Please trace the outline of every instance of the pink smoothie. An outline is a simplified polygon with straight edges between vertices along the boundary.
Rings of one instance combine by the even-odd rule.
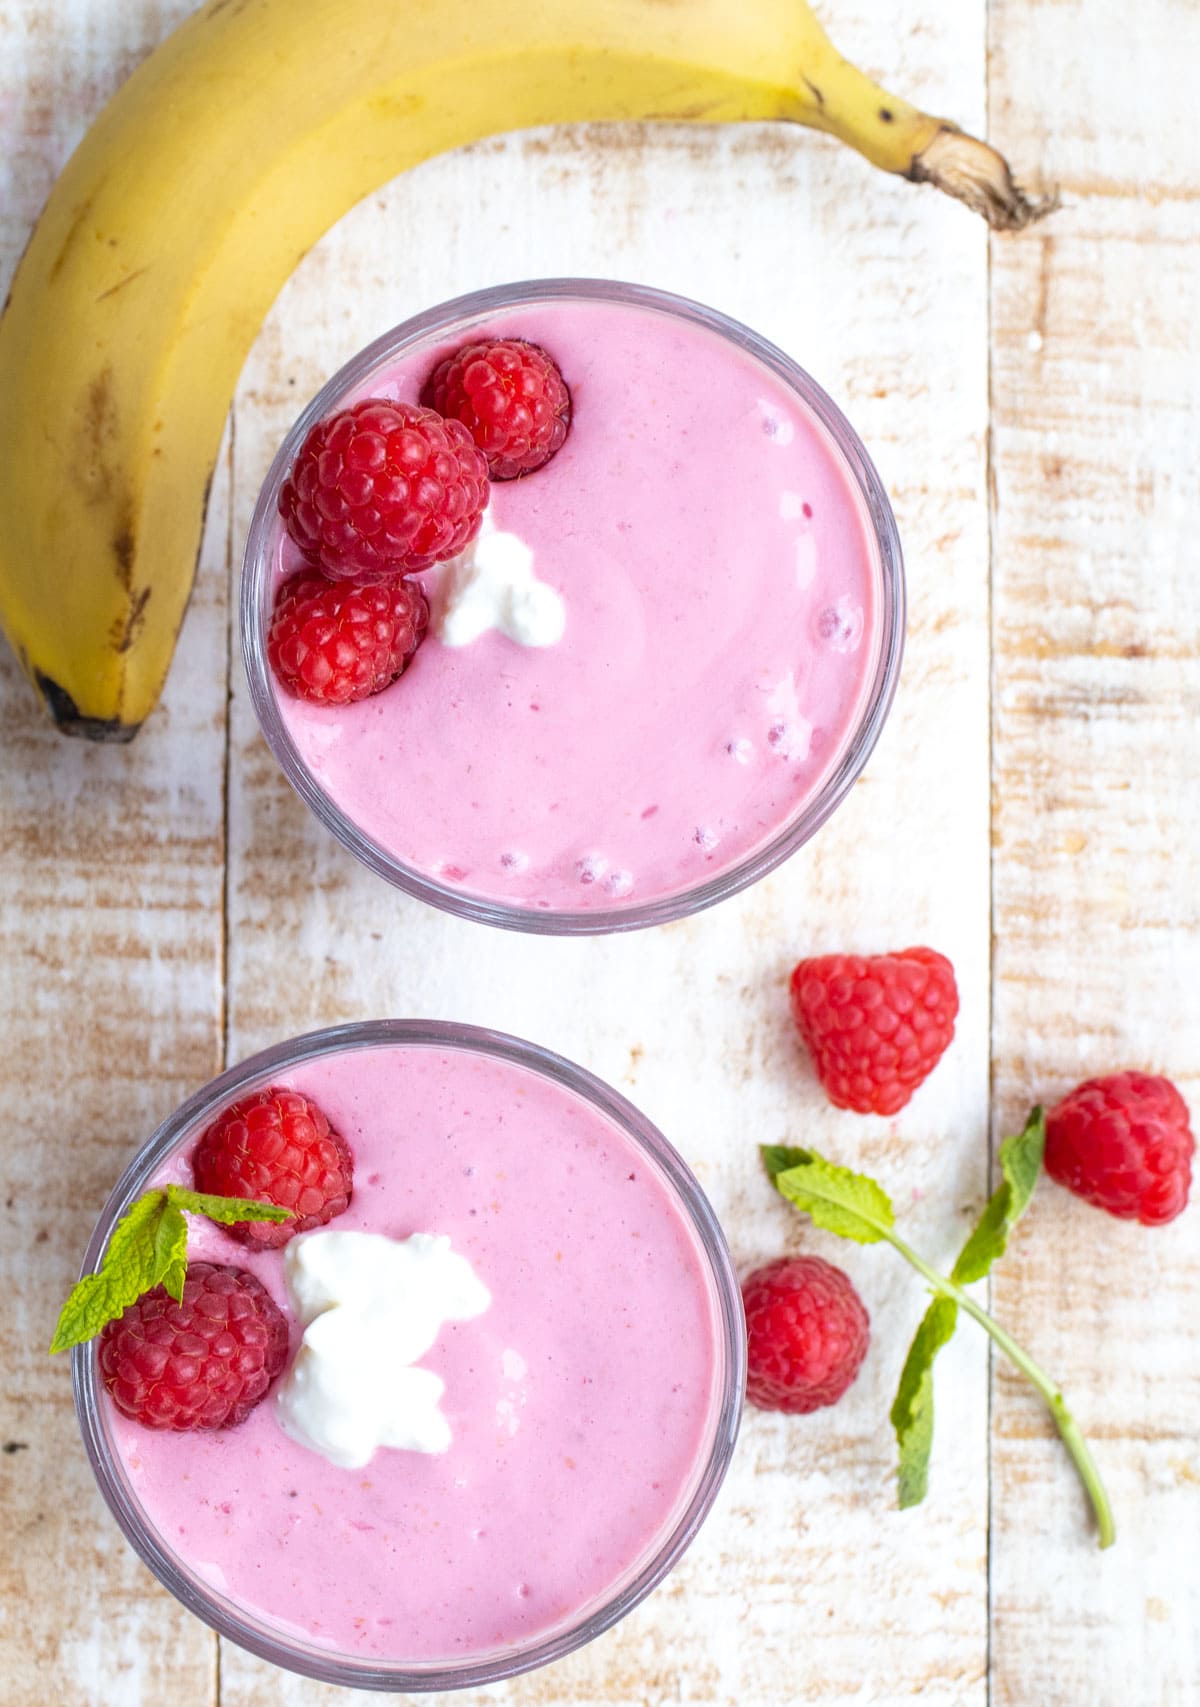
[[[713,331],[647,308],[581,299],[504,308],[457,336],[410,350],[350,394],[414,401],[435,359],[471,338],[492,333],[538,341],[557,359],[573,395],[573,423],[564,449],[537,474],[491,487],[490,520],[532,548],[535,574],[563,597],[567,626],[558,644],[532,648],[495,631],[456,649],[430,635],[405,677],[377,697],[344,709],[318,708],[278,692],[279,711],[304,762],[358,831],[406,866],[471,895],[528,909],[597,910],[674,896],[739,864],[778,835],[820,791],[860,725],[880,655],[881,567],[875,532],[848,463],[810,407],[760,361]],[[298,553],[277,524],[273,552],[275,585],[301,566]],[[421,577],[432,596],[441,570]]]
[[[350,1144],[355,1160],[354,1200],[332,1226],[405,1237],[416,1231],[446,1233],[492,1294],[491,1308],[474,1320],[447,1324],[422,1364],[442,1377],[453,1445],[442,1456],[381,1448],[362,1470],[341,1470],[282,1432],[269,1396],[239,1428],[208,1434],[158,1434],[122,1417],[104,1400],[115,1447],[151,1525],[208,1585],[284,1632],[362,1659],[418,1662],[483,1656],[568,1625],[644,1560],[688,1499],[711,1442],[717,1403],[717,1304],[697,1238],[655,1168],[610,1121],[573,1093],[522,1067],[458,1050],[411,1046],[359,1050],[304,1063],[274,1079],[314,1097]],[[286,1310],[281,1252],[252,1253],[209,1222],[192,1219],[189,1255],[251,1267]],[[191,1180],[186,1149],[161,1171],[157,1183]]]

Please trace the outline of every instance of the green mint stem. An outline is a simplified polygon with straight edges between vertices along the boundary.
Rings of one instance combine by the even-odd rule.
[[[881,1234],[927,1281],[935,1291],[953,1300],[980,1324],[1015,1366],[1023,1372],[1043,1398],[1086,1491],[1097,1520],[1100,1548],[1106,1548],[1115,1542],[1116,1532],[1107,1492],[1086,1440],[1070,1412],[1060,1389],[1007,1331],[960,1286],[934,1269],[891,1228],[876,1223]]]

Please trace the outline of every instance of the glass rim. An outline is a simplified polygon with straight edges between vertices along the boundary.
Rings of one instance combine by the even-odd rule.
[[[243,557],[239,605],[242,649],[252,706],[267,744],[291,785],[327,831],[373,872],[412,896],[461,918],[534,934],[569,936],[616,933],[672,922],[719,903],[767,875],[808,841],[836,810],[862,772],[878,740],[895,695],[903,653],[906,596],[902,549],[894,514],[877,470],[856,431],[822,387],[784,351],[739,321],[691,299],[650,286],[595,278],[557,277],[490,287],[458,296],[410,318],[371,342],[332,376],[298,416],[281,443],[256,502]],[[307,432],[378,366],[437,334],[522,304],[583,299],[640,307],[692,323],[718,335],[760,361],[799,398],[826,430],[856,489],[878,554],[880,612],[878,653],[855,730],[816,793],[771,838],[720,873],[665,896],[589,910],[544,909],[473,895],[404,862],[364,832],[322,787],[302,757],[279,710],[271,682],[265,635],[270,596],[270,546],[282,485]]]
[[[497,1682],[563,1658],[613,1626],[652,1592],[680,1559],[708,1515],[732,1459],[743,1408],[746,1368],[746,1334],[737,1274],[717,1217],[691,1170],[657,1127],[620,1093],[581,1066],[541,1046],[492,1029],[446,1021],[391,1019],[340,1024],[283,1041],[224,1071],[184,1101],[136,1151],[104,1205],[85,1251],[81,1273],[94,1272],[115,1224],[158,1167],[191,1133],[240,1093],[290,1067],[334,1053],[382,1047],[453,1049],[507,1062],[533,1072],[580,1097],[616,1125],[657,1170],[695,1238],[711,1289],[718,1365],[706,1458],[682,1509],[632,1578],[568,1627],[503,1652],[458,1662],[363,1661],[288,1635],[265,1619],[239,1614],[228,1600],[185,1571],[146,1517],[125,1476],[105,1425],[95,1340],[72,1349],[72,1379],[76,1416],[88,1460],[102,1495],[125,1538],[158,1580],[194,1615],[239,1646],[283,1668],[333,1685],[414,1693],[470,1687]]]

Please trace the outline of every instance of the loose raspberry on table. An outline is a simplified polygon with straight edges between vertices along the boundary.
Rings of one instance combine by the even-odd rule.
[[[748,1335],[747,1399],[760,1408],[802,1414],[836,1403],[856,1378],[869,1345],[869,1316],[850,1278],[840,1269],[816,1256],[782,1257],[753,1272],[742,1284]]]
[[[287,1357],[288,1322],[259,1280],[245,1269],[203,1262],[189,1264],[179,1304],[160,1285],[145,1293],[117,1319],[106,1323],[99,1340],[99,1368],[105,1386],[120,1412],[149,1428],[169,1430],[217,1429],[236,1426],[261,1402]]]
[[[280,494],[279,507],[292,541],[330,577],[380,581],[422,570],[459,554],[476,535],[488,500],[487,464],[465,426],[420,406],[368,398],[316,424],[308,434]]]
[[[1136,1220],[1145,1225],[1162,1225],[1179,1215],[1188,1201],[1195,1144],[1186,1103],[1168,1078],[1129,1071],[1088,1080],[1071,1091],[1047,1114],[1044,1162],[1047,1173],[1074,1194],[1117,1217]]]
[[[282,585],[277,594],[267,638],[268,658],[275,676],[293,695],[319,704],[342,705],[368,698],[390,685],[405,670],[425,635],[429,616],[427,600],[418,585],[402,578],[385,583],[332,582],[315,569],[300,573]]]
[[[872,956],[828,955],[799,961],[790,979],[790,1006],[795,1023],[812,1056],[819,1079],[834,1105],[863,1113],[894,1114],[906,1104],[943,1055],[953,1037],[959,1003],[953,968],[948,959],[929,948],[917,947],[890,954]]]
[[[201,1137],[192,1158],[195,1186],[200,1191],[280,1205],[294,1212],[287,1222],[242,1222],[226,1226],[226,1231],[241,1243],[261,1248],[277,1248],[297,1234],[326,1224],[346,1209],[352,1194],[353,1159],[347,1145],[315,1103],[295,1091],[272,1087],[233,1103]]]
[[[493,339],[470,342],[439,362],[422,387],[421,402],[464,425],[487,460],[492,480],[510,480],[542,468],[564,444],[571,424],[571,396],[557,364],[541,346],[521,339]]]

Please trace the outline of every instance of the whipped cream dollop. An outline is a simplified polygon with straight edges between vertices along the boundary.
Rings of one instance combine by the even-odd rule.
[[[466,550],[443,567],[433,599],[432,628],[443,644],[453,647],[466,646],[493,628],[523,646],[544,647],[556,644],[565,632],[566,614],[563,598],[553,587],[535,577],[532,551],[516,534],[497,528],[486,510],[480,533]]]
[[[474,1318],[488,1309],[492,1297],[464,1256],[453,1251],[448,1237],[418,1232],[403,1240],[359,1231],[318,1231],[292,1239],[284,1249],[285,1280],[294,1311],[305,1328],[303,1339],[274,1400],[279,1423],[290,1436],[342,1468],[365,1466],[380,1446],[436,1454],[451,1444],[451,1430],[439,1407],[445,1385],[435,1373],[412,1365],[432,1348],[445,1322]]]

